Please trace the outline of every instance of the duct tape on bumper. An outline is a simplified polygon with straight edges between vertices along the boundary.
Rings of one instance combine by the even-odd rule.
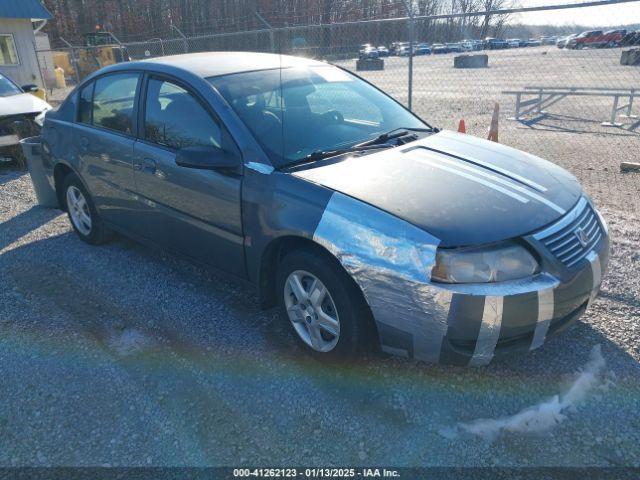
[[[517,350],[530,350],[540,347],[549,335],[564,328],[576,320],[597,293],[603,275],[599,253],[593,252],[589,258],[589,266],[580,271],[570,282],[563,284],[553,276],[543,273],[531,279],[493,284],[443,286],[431,284],[430,275],[434,265],[438,239],[394,216],[340,193],[333,193],[314,234],[314,240],[332,252],[360,287],[373,313],[383,351],[429,362],[477,366],[486,365],[499,353]],[[608,252],[608,241],[601,248]]]

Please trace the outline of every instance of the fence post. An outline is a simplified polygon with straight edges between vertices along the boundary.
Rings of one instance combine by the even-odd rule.
[[[180,36],[183,39],[184,53],[188,53],[189,49],[188,48],[188,40],[187,38],[178,27],[173,24],[170,24],[170,28],[175,30]]]
[[[253,11],[255,15],[261,23],[265,25],[265,27],[269,30],[270,48],[272,53],[276,53],[275,50],[275,44],[273,28],[257,11]]]
[[[413,82],[413,66],[414,44],[414,21],[413,0],[404,0],[404,5],[408,12],[409,18],[408,23],[409,45],[409,54],[408,77],[408,108],[411,112],[412,110]]]
[[[79,66],[79,63],[77,58],[76,55],[75,47],[67,41],[62,37],[59,37],[61,41],[67,45],[69,47],[70,51],[71,60],[71,64],[74,70],[76,80],[76,84],[80,84],[80,75],[78,70]]]

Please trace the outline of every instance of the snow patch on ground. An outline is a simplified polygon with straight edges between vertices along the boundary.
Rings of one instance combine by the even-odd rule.
[[[155,342],[151,337],[136,329],[127,328],[119,332],[115,332],[108,340],[108,346],[119,356],[127,356],[139,353],[153,346]]]
[[[527,408],[512,416],[496,419],[480,419],[465,423],[459,423],[455,427],[442,429],[439,433],[446,438],[452,439],[457,437],[461,434],[469,434],[492,440],[504,432],[521,433],[539,433],[549,430],[566,419],[565,412],[581,403],[591,390],[603,384],[603,372],[605,365],[605,361],[601,353],[600,345],[596,345],[592,349],[589,360],[566,393],[554,396],[548,400],[531,407]]]

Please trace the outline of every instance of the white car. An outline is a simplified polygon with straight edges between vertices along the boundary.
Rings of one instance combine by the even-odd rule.
[[[507,39],[507,41],[509,48],[519,48],[522,40],[515,38],[511,39]]]
[[[19,143],[21,133],[30,134],[41,127],[44,119],[44,114],[53,108],[47,102],[29,93],[37,88],[35,85],[28,85],[21,88],[8,78],[0,73],[0,161],[12,161],[12,157],[4,152],[12,147],[16,147]]]

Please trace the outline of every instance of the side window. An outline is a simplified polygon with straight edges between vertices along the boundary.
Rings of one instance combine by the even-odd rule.
[[[92,82],[87,85],[81,90],[80,95],[78,114],[78,122],[87,124],[91,124],[91,120],[92,102],[94,83]]]
[[[139,79],[139,74],[135,73],[123,73],[121,74],[114,74],[99,78],[95,83],[95,90],[93,98],[93,124],[105,128],[130,135],[133,130],[133,114],[136,91]]]
[[[221,133],[221,127],[211,116],[194,96],[181,87],[168,81],[151,78],[148,83],[145,111],[145,139],[154,143],[178,149],[190,146],[222,146]]]

